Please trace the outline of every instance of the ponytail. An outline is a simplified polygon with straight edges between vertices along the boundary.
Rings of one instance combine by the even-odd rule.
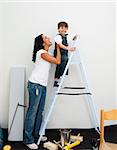
[[[36,59],[36,55],[37,53],[40,49],[44,49],[43,43],[44,43],[42,36],[44,34],[41,34],[35,38],[34,44],[34,48],[33,53],[32,60],[35,64]]]

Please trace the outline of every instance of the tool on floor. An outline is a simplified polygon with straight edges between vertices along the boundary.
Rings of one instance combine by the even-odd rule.
[[[3,150],[11,150],[11,146],[9,145],[7,145],[3,147]]]
[[[62,149],[62,147],[60,143],[62,142],[60,141],[56,142],[54,139],[53,141],[58,147]]]
[[[69,144],[63,148],[65,149],[63,150],[69,150],[74,147],[78,146],[80,143],[80,141],[77,141],[71,144]]]
[[[53,141],[60,149],[65,150],[71,150],[71,148],[78,146],[83,140],[83,136],[80,136],[80,132],[76,137],[75,135],[71,135],[71,130],[69,129],[61,129],[60,132],[61,137],[60,135],[61,138],[60,141],[56,142],[58,141],[53,140]]]
[[[80,136],[80,132],[78,135],[71,135],[70,137],[70,141],[73,142],[78,141],[83,142],[83,136]]]
[[[62,142],[58,141],[60,142],[56,142],[55,140],[53,141],[60,149],[65,150],[71,150],[71,148],[78,146],[81,142],[78,140],[72,143],[66,143],[66,146],[63,146],[59,144]]]
[[[55,144],[49,141],[44,143],[44,148],[48,149],[49,150],[58,150],[58,146]]]
[[[62,77],[59,85],[57,88],[55,93],[53,97],[52,96],[52,101],[49,109],[48,110],[47,114],[45,116],[41,125],[40,131],[39,134],[40,136],[37,143],[39,146],[42,137],[45,131],[45,129],[49,120],[53,109],[56,101],[57,97],[61,95],[68,95],[70,96],[81,95],[85,96],[89,109],[90,118],[93,126],[98,133],[99,131],[99,118],[96,106],[93,95],[89,86],[89,82],[88,81],[86,72],[84,64],[80,54],[80,52],[81,51],[77,50],[73,52],[71,52],[71,53],[67,64]],[[70,93],[70,92],[68,93],[60,92],[60,90],[62,87],[65,77],[68,67],[69,69],[70,64],[76,64],[78,68],[78,72],[79,71],[79,67],[80,68],[82,80],[84,81],[84,87],[65,87],[65,89],[70,89],[70,91],[73,89],[84,89],[85,91],[86,92],[78,93],[80,92],[76,93]],[[78,56],[78,58],[76,62],[72,61],[73,55]]]

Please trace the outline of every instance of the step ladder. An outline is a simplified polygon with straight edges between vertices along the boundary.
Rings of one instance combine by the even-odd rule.
[[[50,106],[50,108],[49,108],[47,113],[44,118],[42,123],[41,126],[39,133],[40,136],[39,137],[37,144],[38,146],[40,143],[41,139],[45,132],[46,127],[51,115],[53,109],[58,95],[63,95],[61,94],[68,95],[84,95],[86,99],[88,107],[89,107],[90,114],[90,118],[93,126],[98,133],[99,133],[99,119],[96,106],[93,96],[93,95],[90,88],[86,73],[85,67],[83,61],[81,57],[80,52],[81,51],[77,50],[73,52],[70,52],[70,54],[68,62],[65,69],[59,85],[56,89],[56,91],[53,96],[52,99]],[[81,74],[84,85],[84,87],[64,87],[64,89],[83,89],[86,91],[82,93],[66,93],[60,92],[60,90],[62,87],[66,74],[68,67],[69,69],[70,64],[76,64],[77,68],[80,69],[77,67],[80,67]],[[78,59],[78,61],[76,62],[72,61],[73,55],[77,55]]]

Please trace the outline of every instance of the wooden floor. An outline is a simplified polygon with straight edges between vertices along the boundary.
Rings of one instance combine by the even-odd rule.
[[[97,139],[99,139],[99,136],[97,132],[93,129],[72,129],[72,134],[77,135],[79,133],[80,133],[82,137],[83,135],[84,140],[81,144],[74,148],[74,150],[93,150],[98,148],[94,148],[94,145],[98,144]],[[117,143],[117,125],[113,125],[115,126],[111,126],[105,127],[105,139],[108,143],[109,142]],[[59,129],[50,129],[46,130],[46,136],[47,136],[49,141],[53,141],[54,140],[59,141],[60,139]],[[12,148],[12,150],[30,150],[21,142],[8,142],[6,139],[4,144],[10,144]],[[41,143],[39,147],[39,150],[47,150],[43,148],[43,143]],[[7,140],[7,133],[5,133],[6,138]]]

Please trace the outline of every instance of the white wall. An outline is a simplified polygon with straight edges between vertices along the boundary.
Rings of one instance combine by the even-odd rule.
[[[2,63],[2,59],[1,55],[2,57],[3,45],[3,6],[1,3],[0,8],[0,66],[1,70],[0,77],[0,84],[1,82],[0,87],[0,97],[2,97],[2,82],[3,84],[2,79],[2,71],[3,67]],[[0,125],[1,123],[2,111],[0,107]],[[1,103],[1,98],[0,101]],[[0,106],[1,106],[1,105],[0,104]]]
[[[116,25],[117,25],[117,2],[116,2]],[[116,97],[117,97],[117,76],[116,76]],[[116,75],[117,75],[117,59],[116,59]],[[116,28],[116,37],[117,37],[117,28]],[[116,45],[116,51],[117,51],[117,45]],[[117,52],[116,52],[116,58],[117,58]],[[116,99],[116,105],[117,105],[117,99]],[[117,26],[116,27],[117,27]]]
[[[59,21],[64,20],[69,23],[69,34],[73,35],[75,32],[80,32],[81,36],[79,48],[82,52],[83,58],[85,61],[87,72],[98,108],[98,109],[102,108],[107,109],[114,108],[116,103],[115,80],[115,46],[116,42],[115,33],[115,3],[106,2],[74,3],[53,3],[20,3],[4,3],[3,12],[3,16],[4,20],[3,25],[3,29],[4,33],[2,55],[0,55],[0,64],[3,63],[2,67],[3,66],[1,74],[2,77],[0,89],[1,93],[0,100],[0,108],[2,115],[0,119],[3,127],[7,127],[8,113],[9,87],[9,74],[10,66],[15,65],[22,65],[26,67],[27,75],[27,80],[29,76],[33,67],[31,60],[33,45],[34,37],[41,33],[46,33],[51,36],[53,41],[53,39],[56,33],[56,26]],[[90,123],[87,106],[84,99],[80,97],[67,97],[67,99],[63,96],[62,98],[58,98],[49,123],[48,126],[49,128],[66,127],[78,127],[85,128],[92,127]],[[72,67],[70,67],[70,73],[68,78],[66,78],[65,84],[76,85],[81,85],[79,78],[79,74],[77,77],[75,66]],[[47,101],[49,100],[50,96],[48,93],[47,97]],[[52,75],[55,70],[51,70]],[[28,97],[26,97],[26,101],[28,101]],[[52,85],[50,78],[50,85]]]

